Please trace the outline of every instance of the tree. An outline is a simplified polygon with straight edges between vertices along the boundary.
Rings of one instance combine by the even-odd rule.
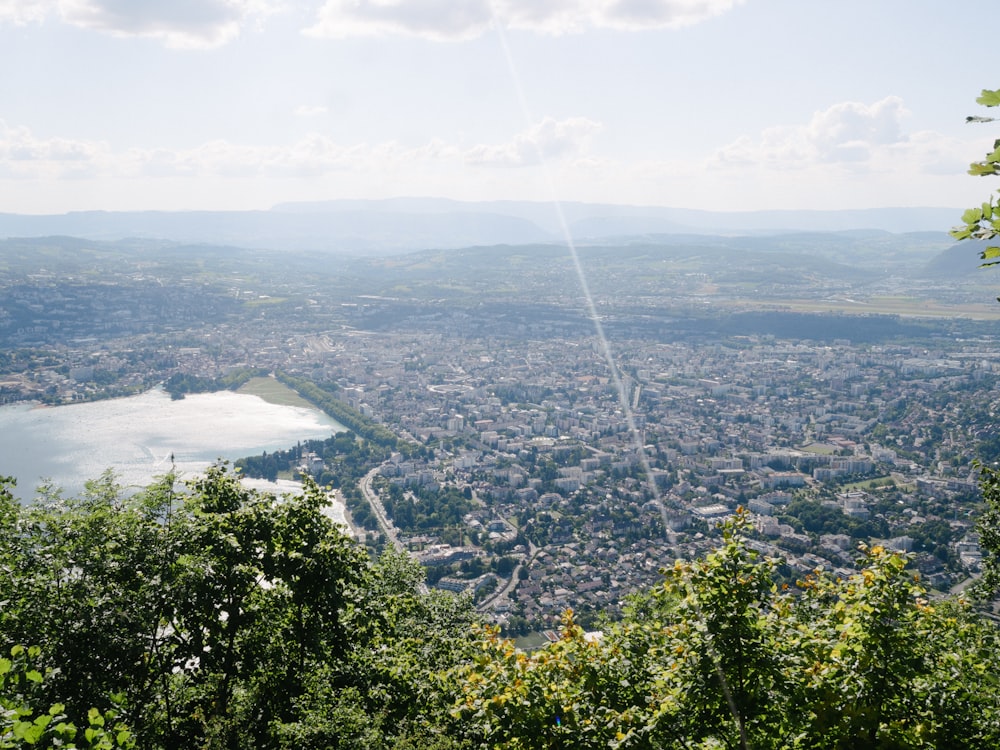
[[[38,682],[29,702],[0,690],[4,711],[17,711],[16,731],[44,733],[49,725],[90,727],[94,720],[126,723],[139,746],[146,748],[296,748],[438,746],[450,695],[438,675],[473,648],[467,634],[474,616],[470,601],[422,589],[423,569],[407,557],[388,554],[375,563],[334,524],[325,511],[328,495],[307,479],[300,493],[278,497],[246,488],[226,465],[218,465],[180,489],[171,474],[134,497],[125,497],[110,473],[90,485],[81,498],[65,498],[51,489],[37,505],[21,507],[0,479],[0,647],[23,643],[34,644],[54,668]],[[62,706],[58,711],[34,711],[37,706]]]
[[[991,600],[1000,590],[1000,471],[977,462],[975,465],[980,473],[979,483],[982,493],[985,506],[977,519],[977,529],[979,536],[979,544],[982,555],[982,576],[976,584],[975,591],[978,599]]]
[[[567,612],[560,641],[526,655],[491,630],[483,635],[479,658],[456,671],[462,691],[454,707],[455,731],[478,747],[551,748],[859,748],[991,747],[1000,742],[1000,689],[991,667],[998,645],[997,630],[959,601],[929,602],[903,557],[876,546],[867,550],[862,572],[843,580],[813,573],[795,588],[779,589],[770,581],[774,562],[759,558],[748,544],[745,518],[730,526],[721,547],[700,561],[679,561],[665,572],[665,583],[634,599],[624,619],[597,636],[587,636]]]
[[[970,239],[989,242],[1000,235],[1000,203],[996,203],[992,196],[979,207],[967,209],[962,216],[962,225],[954,228],[951,232],[951,236],[960,241]],[[980,161],[972,162],[968,173],[975,176],[987,176],[1000,175],[1000,138],[994,141],[992,150]],[[982,267],[991,266],[1000,263],[1000,246],[989,244],[981,251]],[[988,90],[984,89],[976,100],[978,104],[989,107],[1000,106],[1000,90]],[[976,116],[968,116],[966,122],[994,122],[999,118]]]

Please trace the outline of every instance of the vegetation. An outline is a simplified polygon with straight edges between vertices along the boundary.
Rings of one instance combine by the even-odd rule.
[[[275,376],[281,382],[298,392],[301,396],[315,405],[327,414],[360,436],[377,444],[396,449],[403,448],[392,431],[377,423],[349,406],[332,394],[336,386],[323,387],[303,378],[299,378],[279,371]]]
[[[632,597],[621,620],[588,635],[567,610],[558,640],[528,653],[476,621],[468,599],[422,589],[423,571],[407,557],[389,551],[373,562],[326,517],[326,494],[308,479],[301,494],[278,498],[246,489],[223,464],[180,489],[169,475],[133,498],[126,498],[109,474],[90,484],[79,499],[51,492],[29,507],[20,507],[0,481],[0,586],[7,598],[0,619],[0,691],[0,747],[297,748],[986,748],[1000,743],[1000,680],[992,666],[1000,647],[998,629],[963,600],[930,599],[903,557],[876,546],[865,550],[861,572],[840,580],[817,572],[791,585],[775,585],[776,561],[759,557],[749,540],[749,517],[740,515],[724,529],[719,548],[696,561],[679,560],[664,572],[663,583]],[[1000,508],[1000,474],[984,469],[984,492],[991,507],[981,526],[988,570],[995,573],[1000,542],[987,532]]]
[[[374,563],[324,515],[325,494],[308,481],[302,494],[279,499],[244,488],[223,465],[179,491],[170,475],[135,498],[126,499],[109,475],[91,484],[81,498],[65,499],[54,493],[29,507],[20,507],[5,488],[0,499],[0,588],[7,599],[0,613],[0,644],[5,652],[23,643],[54,669],[40,682],[41,670],[24,672],[33,687],[29,697],[9,678],[0,688],[4,711],[16,710],[11,737],[15,747],[32,744],[16,723],[38,715],[55,717],[49,723],[89,727],[92,717],[115,715],[144,748],[239,747],[388,747],[438,731],[446,704],[437,685],[439,670],[462,659],[472,615],[469,602],[438,593],[421,594],[422,569],[389,553]],[[35,713],[30,706],[53,707]]]
[[[336,488],[348,484],[353,484],[371,468],[389,457],[389,448],[359,439],[352,432],[341,432],[323,440],[307,440],[287,449],[239,459],[234,464],[247,476],[275,481],[280,473],[294,472],[310,453],[321,459],[326,469],[312,474],[319,484]]]
[[[980,240],[989,243],[1000,235],[1000,206],[991,197],[979,207],[967,209],[962,216],[962,224],[951,231],[951,235],[958,240]],[[1000,139],[996,139],[991,150],[982,160],[974,162],[970,165],[969,174],[976,176],[987,176],[1000,175]],[[981,251],[982,267],[1000,264],[1000,247],[992,244],[986,244]],[[984,89],[976,100],[978,104],[989,107],[1000,106],[1000,90],[988,90]],[[976,116],[968,116],[966,122],[993,122],[998,118]]]
[[[266,375],[266,371],[252,368],[242,368],[216,378],[211,378],[179,373],[172,375],[164,384],[164,389],[170,394],[172,399],[177,400],[183,399],[186,393],[199,393],[214,392],[224,390],[236,390],[254,378]]]
[[[623,621],[606,629],[600,637],[588,637],[567,613],[559,642],[531,654],[520,653],[509,642],[488,636],[476,661],[462,669],[462,697],[454,712],[476,746],[524,748],[726,747],[733,748],[847,748],[994,747],[1000,736],[997,684],[989,665],[998,645],[996,630],[958,602],[929,602],[900,557],[877,547],[867,550],[864,570],[843,581],[812,575],[792,589],[778,590],[771,581],[773,562],[757,559],[737,526],[730,528],[721,547],[700,561],[678,563],[666,573],[666,582],[634,600]]]

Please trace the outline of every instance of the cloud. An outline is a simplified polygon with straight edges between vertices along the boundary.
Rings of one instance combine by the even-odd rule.
[[[421,36],[433,39],[456,39],[471,38],[482,34],[489,26],[492,16],[489,0],[469,0],[463,3],[452,0],[328,0],[319,11],[316,23],[306,32],[316,36],[336,38],[393,34]]]
[[[12,23],[16,25],[22,25],[34,22],[41,22],[53,9],[55,5],[55,0],[0,0],[0,23]]]
[[[114,152],[105,142],[40,137],[23,127],[9,127],[0,120],[0,177],[23,179],[57,179],[82,176],[121,179],[172,178],[255,178],[278,179],[314,178],[342,173],[385,175],[401,170],[419,173],[423,170],[460,170],[472,167],[519,167],[537,165],[543,160],[561,164],[575,163],[585,153],[589,137],[601,129],[600,124],[585,118],[545,119],[505,143],[464,148],[437,138],[418,146],[404,146],[397,142],[342,144],[321,133],[312,133],[292,143],[275,145],[241,144],[220,139],[206,142],[190,149],[136,148]]]
[[[902,120],[908,113],[899,97],[891,96],[871,105],[866,105],[856,102],[848,102],[837,104],[824,111],[814,115],[806,130],[807,139],[815,148],[823,161],[863,161],[869,158],[873,149],[906,141],[901,124]]]
[[[782,126],[766,129],[756,139],[745,135],[717,151],[712,160],[715,166],[755,165],[790,170],[801,169],[820,163],[863,169],[889,150],[906,146],[911,138],[903,131],[902,122],[909,113],[899,97],[891,96],[869,105],[857,102],[838,103],[820,112],[816,112],[808,123],[796,126]]]
[[[162,39],[168,46],[184,48],[207,48],[219,46],[237,37],[248,20],[274,12],[273,0],[0,0],[0,21],[18,24],[43,21],[52,14],[71,25],[124,37],[136,36]]]
[[[53,178],[70,178],[88,174],[96,174],[104,171],[110,157],[110,150],[105,143],[59,138],[42,139],[35,136],[29,129],[21,127],[10,127],[0,120],[0,174],[6,177]]]
[[[315,36],[335,38],[364,35],[407,35],[439,40],[461,40],[481,36],[495,22],[510,28],[548,34],[578,33],[590,29],[639,30],[682,27],[698,23],[727,12],[746,0],[545,0],[412,0],[326,0],[313,25],[305,32]]]
[[[464,152],[464,161],[474,164],[515,167],[535,165],[543,161],[581,154],[591,136],[601,130],[601,124],[586,118],[570,118],[558,121],[548,116],[538,124],[519,134],[508,143],[496,145],[479,145]]]

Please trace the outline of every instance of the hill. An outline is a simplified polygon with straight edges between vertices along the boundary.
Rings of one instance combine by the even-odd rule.
[[[52,215],[0,214],[0,237],[37,237],[59,235],[110,241],[133,238],[265,248],[346,252],[363,255],[484,245],[565,242],[567,229],[574,240],[585,243],[667,234],[751,235],[868,230],[888,232],[942,231],[956,222],[960,211],[943,208],[893,208],[858,211],[796,211],[714,212],[672,208],[572,203],[559,206],[549,203],[513,202],[464,202],[441,199],[400,199],[377,201],[340,201],[282,204],[265,211],[143,211],[135,212],[91,211]]]

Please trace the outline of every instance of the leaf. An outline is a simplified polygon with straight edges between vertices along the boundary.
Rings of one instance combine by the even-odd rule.
[[[1000,264],[1000,247],[996,246],[992,246],[984,249],[982,252],[980,257],[986,262],[980,264],[979,267],[982,268],[988,267]]]
[[[962,216],[962,221],[967,224],[972,225],[977,224],[983,217],[983,213],[982,209],[976,208],[970,208],[965,211]]]
[[[25,673],[25,677],[30,681],[36,683],[41,683],[43,680],[43,675],[39,671],[35,670],[30,670]]]
[[[1000,90],[989,90],[983,89],[980,96],[976,99],[977,103],[987,107],[1000,106]]]
[[[983,176],[995,174],[995,165],[981,162],[973,162],[970,166],[968,173],[974,176]]]

